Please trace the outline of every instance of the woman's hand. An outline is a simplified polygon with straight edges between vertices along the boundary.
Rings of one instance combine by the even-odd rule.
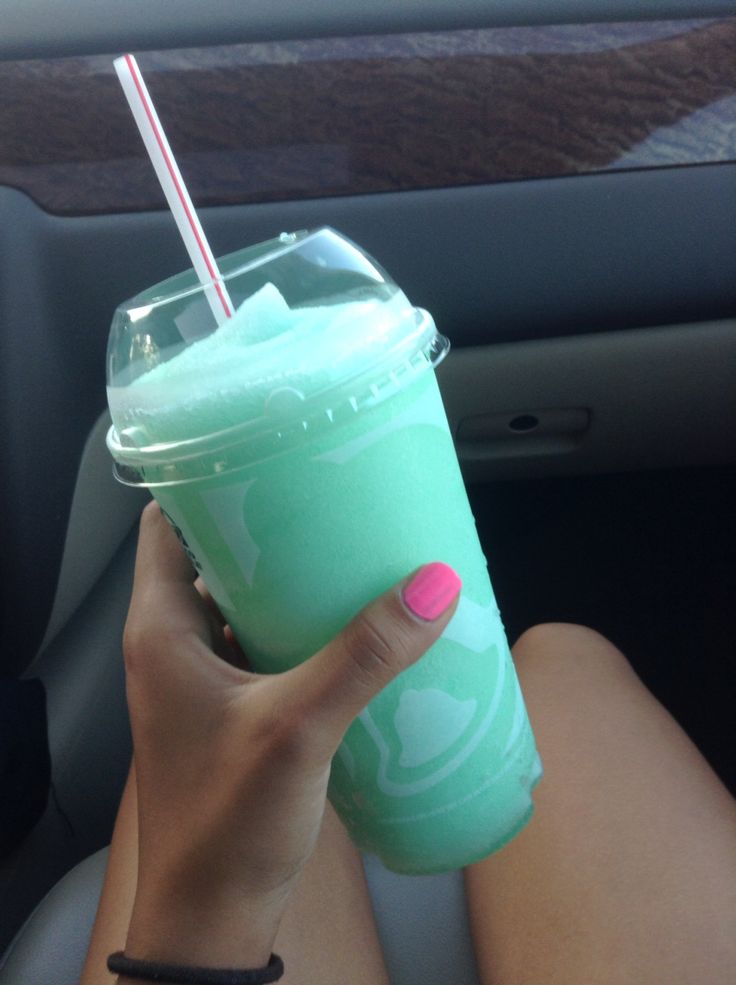
[[[138,888],[126,948],[128,956],[185,964],[254,967],[267,963],[286,902],[316,842],[323,814],[331,760],[351,721],[386,684],[428,650],[452,617],[461,582],[445,565],[427,566],[371,604],[333,641],[303,665],[280,675],[257,675],[240,668],[222,625],[195,587],[193,570],[157,506],[152,503],[143,513],[133,594],[124,640],[128,701],[133,734],[139,809],[139,863]]]

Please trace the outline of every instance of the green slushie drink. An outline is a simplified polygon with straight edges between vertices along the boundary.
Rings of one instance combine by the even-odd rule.
[[[108,393],[113,422],[108,438],[119,479],[151,488],[257,672],[278,672],[304,661],[336,635],[366,603],[423,564],[441,559],[455,568],[464,582],[459,607],[441,638],[421,660],[389,685],[352,724],[333,763],[329,796],[357,845],[400,872],[430,873],[464,866],[500,848],[532,815],[531,791],[541,774],[541,766],[465,492],[433,368],[448,348],[427,313],[414,308],[383,270],[354,245],[330,229],[288,235],[224,258],[219,264],[237,312],[218,329],[193,274],[180,275],[136,297],[116,311],[108,353]]]

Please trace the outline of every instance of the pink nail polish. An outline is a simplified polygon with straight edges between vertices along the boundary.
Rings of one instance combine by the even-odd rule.
[[[433,562],[422,567],[405,587],[402,594],[404,603],[413,614],[425,621],[434,621],[447,610],[460,592],[462,585],[461,579],[451,567],[441,562]]]

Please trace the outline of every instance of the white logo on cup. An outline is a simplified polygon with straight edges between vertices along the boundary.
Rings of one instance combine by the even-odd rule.
[[[402,693],[394,719],[394,724],[401,746],[399,765],[405,768],[417,767],[442,754],[464,733],[474,716],[477,706],[476,699],[459,700],[438,689],[413,690],[409,689]]]
[[[456,611],[442,634],[442,638],[458,644],[476,653],[484,653],[496,640],[503,645],[503,635],[500,620],[500,613],[494,599],[486,606],[481,606],[462,594]]]
[[[245,521],[244,506],[248,492],[256,480],[252,479],[244,483],[206,490],[201,493],[201,497],[207,508],[224,541],[229,546],[246,583],[252,587],[256,567],[261,551],[252,536]]]
[[[477,729],[457,753],[430,775],[413,780],[398,781],[389,777],[389,770],[392,765],[392,753],[389,744],[372,717],[368,707],[357,717],[378,749],[379,761],[376,781],[379,789],[388,796],[399,797],[411,796],[432,788],[457,770],[473,753],[491,727],[498,711],[504,690],[507,668],[507,659],[497,660],[498,672],[489,706]],[[402,767],[400,762],[393,767],[394,772]],[[440,728],[440,723],[436,722],[435,729]],[[453,700],[451,696],[446,695],[449,701]]]

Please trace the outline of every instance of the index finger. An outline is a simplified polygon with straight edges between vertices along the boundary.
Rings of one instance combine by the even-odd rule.
[[[141,515],[139,539],[135,568],[135,585],[163,581],[192,585],[196,576],[194,569],[158,503],[152,501],[146,506]]]

